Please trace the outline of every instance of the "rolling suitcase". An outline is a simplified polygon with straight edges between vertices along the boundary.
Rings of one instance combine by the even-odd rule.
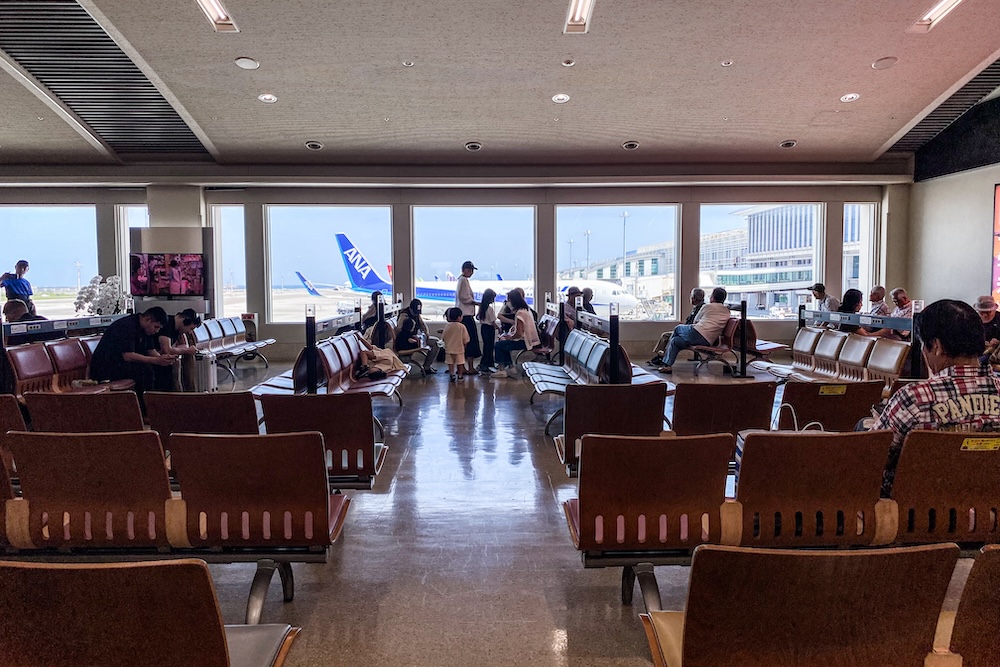
[[[216,363],[216,354],[209,352],[201,352],[193,356],[193,371],[191,374],[192,386],[188,388],[189,391],[202,392],[214,392],[218,391],[218,387]]]

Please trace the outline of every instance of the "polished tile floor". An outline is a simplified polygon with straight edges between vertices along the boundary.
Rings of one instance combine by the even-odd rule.
[[[652,662],[638,615],[642,605],[637,590],[633,607],[620,604],[620,569],[584,569],[566,530],[561,501],[575,494],[575,481],[568,479],[542,426],[559,404],[555,398],[543,398],[529,406],[530,385],[527,381],[472,378],[454,385],[442,375],[408,379],[403,385],[404,407],[378,399],[376,409],[386,427],[390,454],[373,492],[354,492],[347,525],[327,564],[295,564],[296,598],[284,604],[276,578],[270,590],[262,622],[285,622],[303,627],[286,664],[296,666],[486,666],[499,665],[646,666]],[[253,565],[211,566],[226,623],[241,623]],[[683,567],[660,567],[657,572],[665,609],[683,609],[689,570]],[[678,365],[674,380],[723,381],[715,368],[694,379],[686,362]],[[261,378],[252,370],[242,380],[249,386]]]

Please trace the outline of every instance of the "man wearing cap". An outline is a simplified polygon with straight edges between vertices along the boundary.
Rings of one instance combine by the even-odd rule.
[[[983,361],[988,361],[990,356],[995,352],[1000,344],[1000,319],[997,315],[998,306],[994,298],[990,295],[979,296],[973,308],[977,311],[984,326],[985,346],[984,358],[980,359]]]
[[[462,311],[462,322],[469,333],[469,341],[466,345],[465,356],[467,367],[464,372],[465,375],[478,375],[474,360],[482,356],[475,317],[477,304],[469,279],[477,268],[472,261],[465,261],[462,266],[462,272],[456,284],[455,306]]]
[[[576,305],[577,297],[582,297],[582,292],[580,288],[576,286],[570,286],[567,291],[566,296],[566,303],[564,307],[564,319],[567,329],[571,330],[575,327],[576,315],[577,310]]]
[[[816,302],[816,306],[815,310],[823,312],[837,312],[840,306],[840,301],[833,296],[826,293],[825,284],[817,282],[808,288],[812,292]],[[824,323],[818,319],[812,322],[813,325],[821,325]]]

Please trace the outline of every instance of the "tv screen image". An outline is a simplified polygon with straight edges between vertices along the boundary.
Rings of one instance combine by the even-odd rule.
[[[133,296],[143,296],[149,294],[149,277],[147,259],[146,254],[134,253],[130,253],[130,294]]]
[[[133,295],[164,296],[204,296],[204,262],[203,255],[195,253],[132,253],[130,257],[130,290]]]

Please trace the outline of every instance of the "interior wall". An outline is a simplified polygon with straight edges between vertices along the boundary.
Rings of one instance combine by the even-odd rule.
[[[1000,164],[925,181],[912,186],[910,206],[910,245],[908,259],[911,298],[924,299],[927,303],[947,297],[973,303],[978,295],[989,294],[991,290],[992,244],[995,184],[1000,183]]]

